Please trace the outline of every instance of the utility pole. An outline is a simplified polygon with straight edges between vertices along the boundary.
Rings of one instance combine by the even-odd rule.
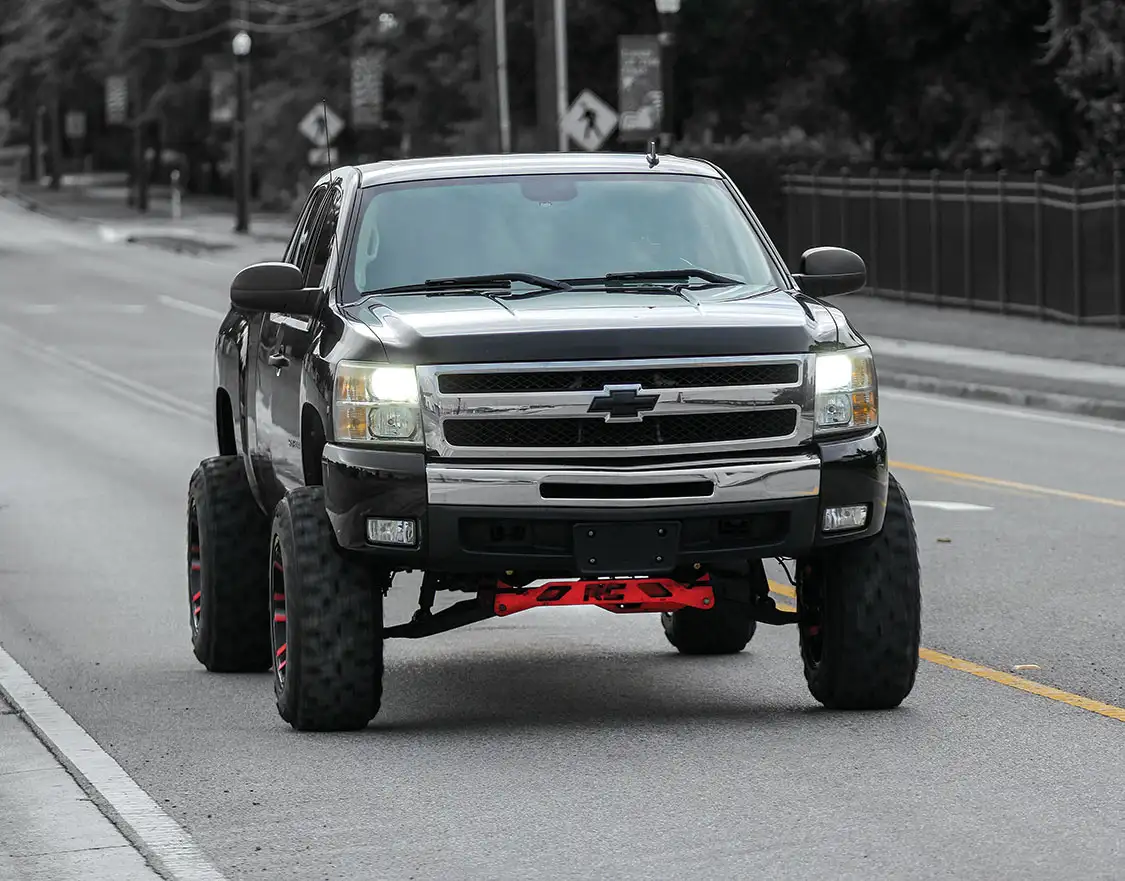
[[[497,10],[495,0],[478,0],[480,51],[480,72],[482,96],[482,130],[483,138],[482,151],[488,153],[501,153],[500,132],[499,83],[499,55],[497,41],[498,29]]]
[[[511,131],[509,98],[506,0],[495,0],[494,16],[496,21],[496,34],[497,78],[500,151],[504,153],[511,153]]]
[[[534,0],[534,23],[536,36],[537,80],[536,98],[539,148],[545,151],[567,151],[568,144],[559,124],[569,105],[566,20],[565,0]]]

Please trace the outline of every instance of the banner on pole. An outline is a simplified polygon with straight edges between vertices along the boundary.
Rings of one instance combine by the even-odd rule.
[[[237,101],[235,71],[229,69],[215,68],[211,70],[210,89],[210,122],[215,123],[232,123],[236,118]]]
[[[620,118],[618,125],[619,137],[624,141],[644,141],[658,136],[660,131],[663,99],[660,41],[656,35],[624,35],[619,37],[619,99],[618,103]]]
[[[371,49],[359,53],[353,56],[351,64],[351,104],[352,128],[358,129],[379,127],[383,121],[384,101],[385,49]]]
[[[129,96],[128,81],[125,75],[110,75],[105,82],[105,102],[106,124],[111,125],[122,125],[126,123],[128,118],[128,106]]]

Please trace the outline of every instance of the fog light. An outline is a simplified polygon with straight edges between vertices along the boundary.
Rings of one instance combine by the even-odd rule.
[[[369,518],[367,522],[367,538],[369,542],[376,544],[410,547],[416,546],[417,540],[416,520],[409,520]]]
[[[868,509],[866,505],[826,508],[823,517],[823,532],[836,532],[846,530],[863,528],[867,523],[868,515]]]

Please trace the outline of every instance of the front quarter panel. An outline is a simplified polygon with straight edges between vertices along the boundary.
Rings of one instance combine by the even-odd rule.
[[[312,406],[321,418],[327,442],[335,442],[332,408],[335,366],[342,360],[365,361],[375,363],[387,363],[386,351],[377,335],[362,323],[343,317],[332,310],[326,310],[327,316],[310,350],[303,375],[302,402]]]

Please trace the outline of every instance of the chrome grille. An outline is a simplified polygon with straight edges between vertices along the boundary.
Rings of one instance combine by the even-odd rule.
[[[442,458],[552,459],[724,453],[733,451],[793,447],[811,439],[814,405],[806,355],[715,358],[419,366],[418,371],[427,448]],[[606,406],[609,395],[625,395],[624,413],[617,405]],[[630,412],[630,401],[640,402],[639,412]]]
[[[647,390],[683,388],[710,388],[790,384],[800,381],[800,364],[783,364],[742,364],[729,366],[679,367],[664,368],[560,370],[551,372],[521,373],[508,371],[493,373],[450,373],[439,376],[439,391],[445,394],[522,393],[545,393],[563,391],[600,391],[607,385],[638,385]]]
[[[449,419],[444,424],[445,437],[451,445],[467,447],[525,447],[534,448],[568,446],[588,448],[609,447],[686,445],[788,436],[796,429],[797,411],[791,408],[741,412],[653,416],[640,422],[614,423],[598,418],[526,419]]]

